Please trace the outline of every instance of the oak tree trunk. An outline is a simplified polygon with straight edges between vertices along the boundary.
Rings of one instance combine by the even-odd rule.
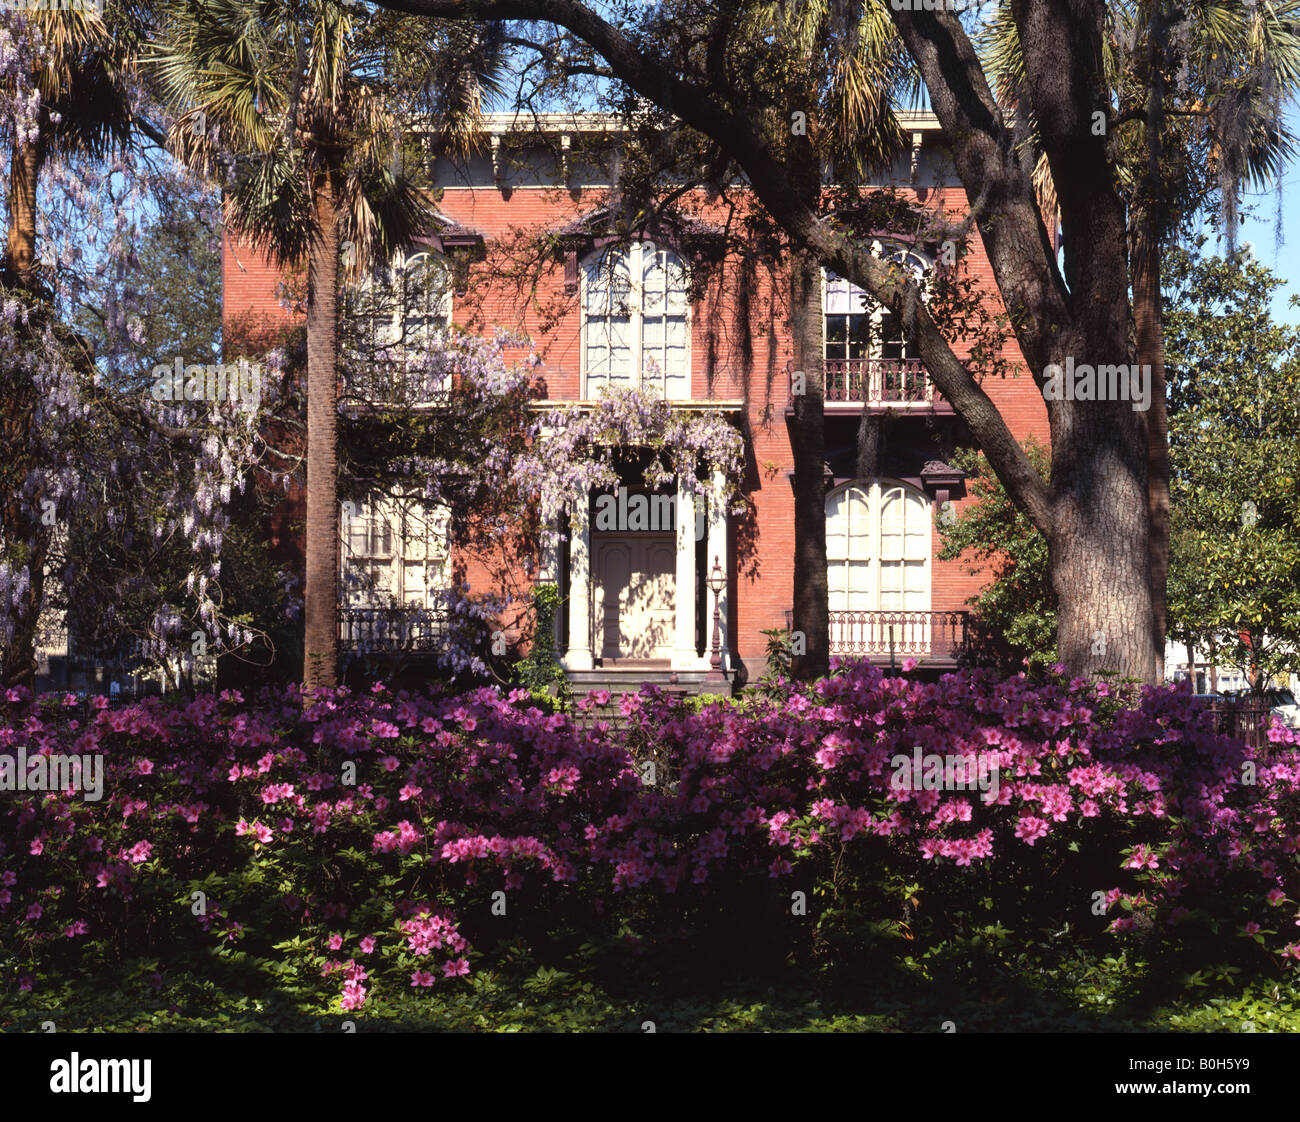
[[[794,399],[793,426],[795,554],[794,563],[794,655],[792,659],[792,676],[805,682],[825,675],[829,669],[829,606],[825,530],[825,451],[821,279],[819,264],[814,256],[798,249],[791,254],[791,314],[796,380]]]
[[[1072,674],[1090,677],[1131,678],[1146,682],[1154,681],[1155,653],[1151,631],[1151,590],[1148,576],[1147,445],[1143,415],[1123,402],[1076,402],[1068,414],[1058,409],[1052,447],[1053,518],[1047,536],[1052,584],[1058,599],[1058,655]]]

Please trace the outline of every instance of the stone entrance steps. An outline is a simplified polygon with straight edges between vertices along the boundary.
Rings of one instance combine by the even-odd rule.
[[[674,671],[665,667],[633,666],[621,666],[614,668],[599,668],[589,671],[573,671],[568,674],[569,684],[575,698],[582,698],[595,691],[606,690],[616,699],[625,693],[637,693],[645,682],[668,691],[688,696],[706,693],[731,694],[731,682],[710,681],[708,671]]]
[[[607,722],[611,728],[623,728],[626,724],[618,706],[623,694],[638,694],[643,684],[648,683],[682,697],[713,693],[731,696],[731,682],[722,683],[709,679],[708,671],[674,671],[665,667],[642,667],[597,668],[591,671],[574,671],[567,674],[573,697],[573,718],[577,723],[588,726],[598,721]],[[599,690],[609,691],[609,703],[584,709],[577,704]]]

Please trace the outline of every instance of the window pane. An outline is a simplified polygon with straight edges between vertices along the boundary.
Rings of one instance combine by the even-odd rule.
[[[826,529],[828,544],[833,537],[840,544],[837,556],[846,557],[849,530],[848,517],[849,493],[845,491],[837,491],[829,497],[826,504]]]
[[[671,314],[684,317],[688,309],[687,275],[684,268],[675,256],[667,256],[666,261],[667,293],[666,299],[667,311]]]
[[[870,318],[865,314],[858,314],[848,317],[848,357],[852,359],[863,359],[869,357],[870,351]]]
[[[403,578],[403,600],[409,607],[423,607],[426,603],[425,570],[424,564],[408,563],[404,565]]]
[[[628,302],[631,286],[626,251],[612,249],[587,266],[587,311],[592,314],[629,314]]]
[[[847,314],[863,312],[865,307],[864,300],[866,296],[863,290],[832,273],[827,272],[826,278],[824,311],[828,314]]]
[[[869,560],[856,560],[849,563],[848,570],[848,610],[861,611],[871,610],[875,608],[874,566]]]

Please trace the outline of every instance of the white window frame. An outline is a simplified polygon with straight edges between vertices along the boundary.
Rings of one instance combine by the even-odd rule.
[[[340,520],[340,571],[343,606],[349,608],[432,607],[430,591],[448,587],[450,560],[450,534],[449,513],[446,508],[427,509],[419,502],[381,496],[362,503],[353,518]],[[387,590],[372,590],[348,581],[349,569],[387,569]],[[382,544],[383,535],[374,533],[375,526],[384,524],[389,528],[389,549],[372,549],[376,536]],[[411,564],[420,565],[422,574],[419,587],[408,587],[407,570]],[[353,542],[359,526],[364,527],[365,542],[362,550],[353,550]]]
[[[628,346],[631,354],[633,376],[629,384],[635,389],[646,385],[645,368],[644,331],[645,308],[643,286],[646,251],[666,254],[682,273],[684,282],[688,279],[685,266],[677,252],[670,247],[647,241],[634,241],[629,243],[611,244],[593,252],[582,260],[580,272],[579,303],[581,320],[580,337],[580,362],[581,396],[584,400],[594,400],[595,394],[589,382],[588,359],[588,278],[592,267],[603,267],[608,254],[621,253],[626,264],[631,286],[627,296],[628,318]],[[692,344],[693,322],[691,303],[687,288],[682,314],[685,349],[684,368],[680,375],[682,382],[679,392],[669,392],[667,371],[663,373],[664,393],[667,400],[690,400],[692,395]],[[607,378],[601,385],[608,386],[612,383]],[[670,315],[665,308],[664,319]]]
[[[822,287],[821,292],[823,355],[824,361],[845,361],[839,358],[831,359],[827,352],[828,342],[827,319],[829,315],[866,314],[871,324],[868,349],[865,360],[878,360],[884,358],[881,325],[887,310],[863,289],[823,268],[821,272]],[[878,239],[872,239],[870,252],[881,259],[907,265],[921,284],[922,300],[928,299],[928,290],[925,282],[933,263],[930,258],[919,250],[901,243]],[[831,291],[838,283],[847,287],[846,295],[850,303],[850,311],[830,313],[827,305]],[[861,311],[854,311],[852,305],[855,300],[864,302]]]
[[[389,291],[378,296],[381,302],[391,302],[393,310],[388,326],[392,343],[378,343],[383,317],[367,315],[363,317],[374,321],[376,327],[359,340],[365,347],[391,347],[400,355],[398,370],[405,377],[410,352],[428,344],[437,334],[448,332],[453,322],[453,290],[451,266],[444,256],[431,250],[422,249],[411,253],[399,251],[387,267],[373,271],[355,285],[355,295],[363,300],[379,285],[387,286]],[[425,261],[439,264],[445,282],[440,298],[441,310],[422,312],[418,318],[429,320],[428,337],[407,345],[407,321],[418,317],[408,315],[408,294],[406,290],[406,278],[412,268]],[[430,404],[427,399],[409,402],[413,405]],[[393,283],[394,277],[401,280],[400,293]],[[451,388],[449,384],[434,392],[445,392]],[[354,339],[344,335],[345,346]]]
[[[825,500],[827,519],[831,517],[830,508],[834,500],[853,491],[862,492],[866,498],[868,528],[864,557],[854,550],[854,542],[863,542],[864,536],[845,535],[845,555],[831,555],[831,533],[827,533],[827,579],[831,611],[884,612],[931,612],[933,599],[933,513],[931,500],[922,490],[896,479],[882,477],[870,480],[855,480],[837,487],[828,493]],[[883,515],[886,496],[896,491],[901,491],[905,505],[908,498],[919,499],[922,505],[921,519],[925,529],[925,547],[923,557],[908,557],[908,524],[904,521],[902,558],[884,558],[883,553]],[[886,564],[901,562],[904,573],[909,561],[920,561],[925,605],[893,608],[882,606],[884,591],[882,576]],[[847,606],[852,590],[847,575],[852,564],[868,564],[870,574],[868,591],[872,602],[869,606]],[[832,562],[842,562],[845,567],[844,587],[837,589],[833,581]],[[837,591],[842,597],[845,607],[836,607]],[[903,589],[905,596],[907,584],[904,576]]]

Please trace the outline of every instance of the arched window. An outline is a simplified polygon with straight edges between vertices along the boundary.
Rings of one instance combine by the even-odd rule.
[[[826,500],[826,537],[830,612],[899,611],[930,611],[931,502],[924,493],[910,486],[888,480],[854,482],[831,491]]]
[[[924,384],[917,348],[906,340],[899,317],[874,301],[864,290],[833,273],[826,272],[823,287],[824,337],[828,400],[913,400]],[[931,262],[918,251],[897,245],[875,241],[871,249],[875,255],[904,266],[923,282]]]
[[[671,400],[690,397],[689,318],[686,272],[675,252],[648,242],[636,242],[599,251],[585,262],[582,278],[584,397],[593,399],[604,387],[627,388],[642,386],[655,389]]]
[[[441,364],[431,368],[426,361],[430,348],[451,323],[451,272],[441,256],[426,251],[407,256],[399,254],[393,263],[344,291],[343,349],[345,377],[349,393],[363,400],[389,404],[418,404],[430,402],[448,389],[446,367]]]

